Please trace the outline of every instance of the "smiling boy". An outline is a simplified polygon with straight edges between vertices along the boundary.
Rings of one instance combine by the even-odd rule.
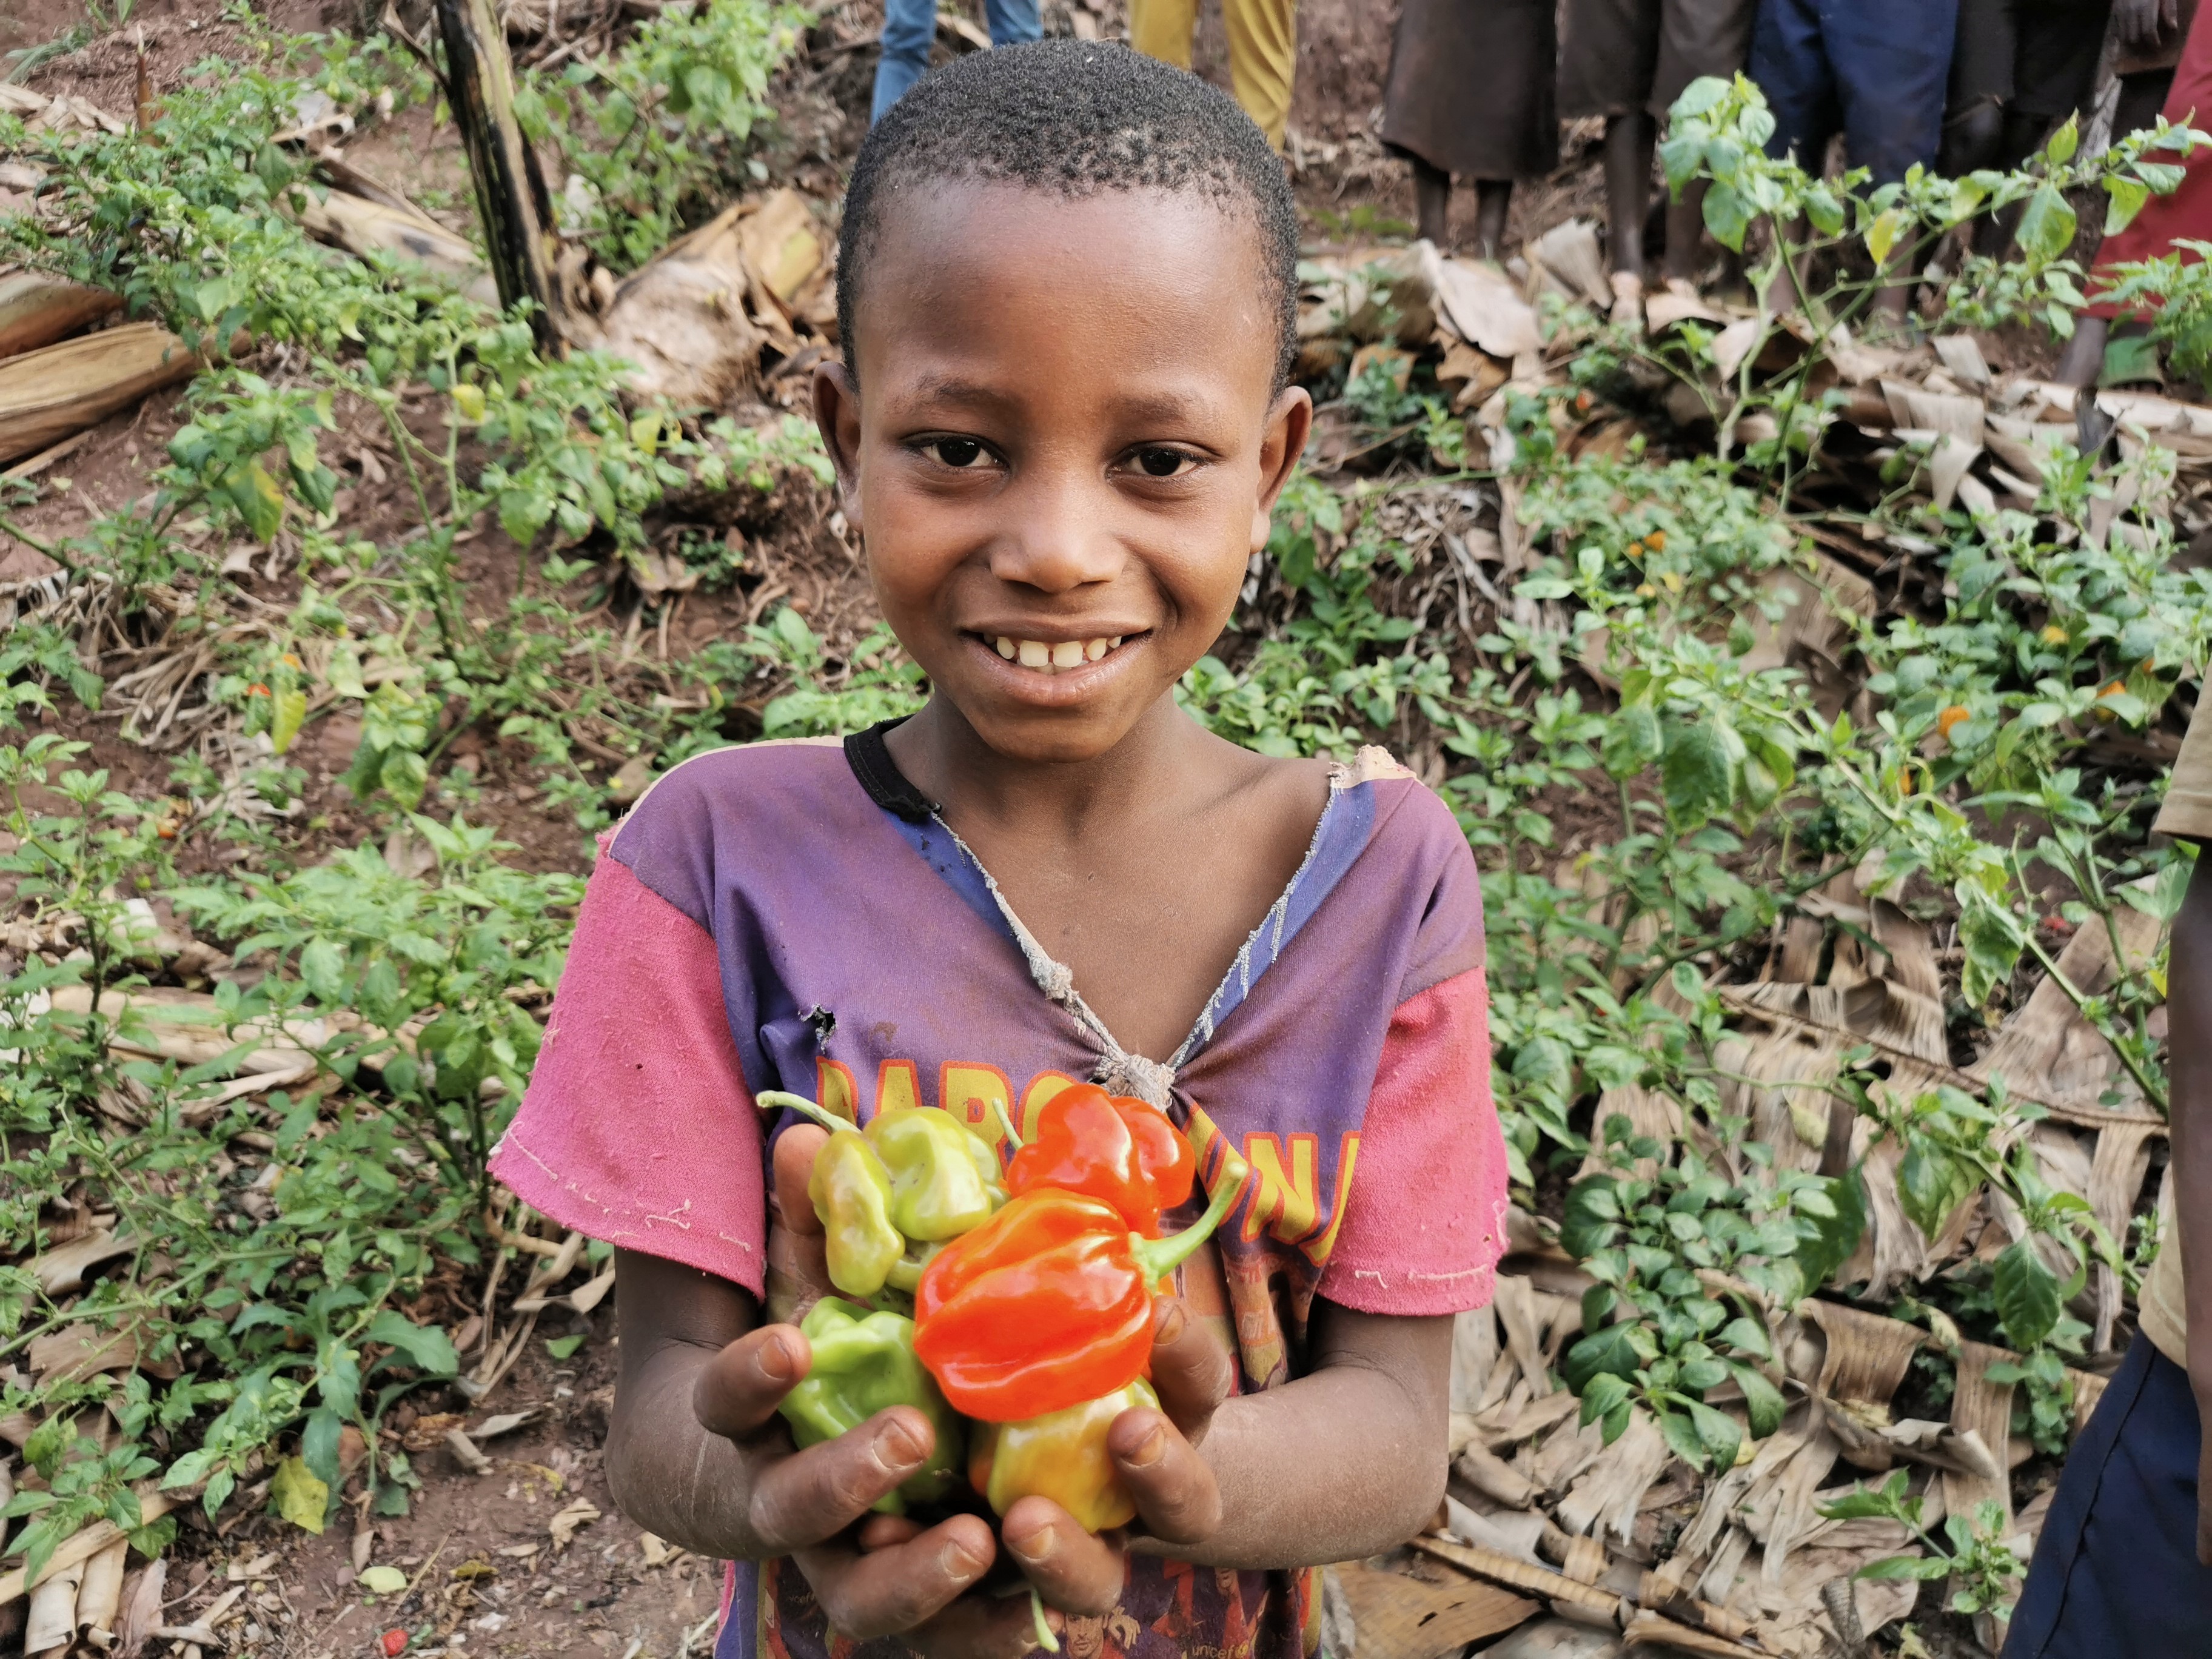
[[[1233,103],[1190,76],[1114,46],[1054,41],[975,56],[919,84],[869,136],[847,196],[839,263],[844,362],[817,374],[817,414],[885,618],[929,678],[930,701],[915,717],[844,739],[725,750],[674,769],[604,844],[532,1087],[494,1167],[533,1206],[617,1247],[623,1364],[607,1455],[611,1484],[633,1520],[685,1548],[738,1562],[717,1656],[815,1659],[832,1650],[1012,1656],[1032,1644],[1027,1599],[990,1594],[986,1574],[1026,1576],[1083,1655],[1309,1654],[1319,1631],[1310,1565],[1372,1554],[1419,1529],[1443,1487],[1450,1315],[1485,1303],[1504,1235],[1504,1156],[1489,1091],[1479,878],[1449,810],[1377,750],[1347,765],[1261,757],[1210,735],[1176,705],[1173,688],[1225,627],[1311,422],[1308,394],[1291,385],[1297,220],[1278,161]],[[927,1420],[896,1407],[837,1440],[794,1453],[775,1409],[810,1364],[799,1331],[768,1322],[771,1213],[781,1216],[778,1265],[804,1262],[814,1127],[760,1122],[756,1092],[793,1088],[859,1120],[901,1104],[941,1107],[994,1139],[1001,1109],[1023,1126],[1055,1090],[1085,1078],[1152,1102],[1190,1136],[1208,1186],[1242,1153],[1253,1170],[1233,1217],[1160,1302],[1152,1365],[1163,1409],[1123,1413],[1108,1443],[1140,1513],[1129,1530],[1095,1538],[1043,1498],[921,1523],[866,1511],[928,1455]]]

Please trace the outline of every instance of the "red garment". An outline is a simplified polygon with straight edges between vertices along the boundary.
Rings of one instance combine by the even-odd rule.
[[[2091,289],[2111,285],[2110,266],[2160,258],[2176,251],[2172,244],[2182,240],[2212,241],[2212,147],[2200,147],[2187,159],[2184,180],[2172,194],[2152,197],[2127,227],[2101,243]],[[2191,122],[2200,131],[2212,131],[2212,5],[2201,5],[2194,15],[2161,115],[2170,123]],[[2111,319],[2118,313],[2114,306],[2105,304],[2089,306],[2087,313]],[[2192,263],[2200,256],[2181,249],[2183,259]]]

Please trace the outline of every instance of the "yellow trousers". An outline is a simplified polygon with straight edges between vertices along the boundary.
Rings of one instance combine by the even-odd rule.
[[[1222,0],[1236,99],[1279,152],[1283,147],[1294,76],[1296,52],[1296,0]],[[1188,70],[1199,0],[1130,0],[1130,43],[1137,51]]]

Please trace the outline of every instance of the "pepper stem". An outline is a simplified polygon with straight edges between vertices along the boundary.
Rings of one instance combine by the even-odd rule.
[[[856,1125],[833,1114],[815,1102],[786,1091],[770,1090],[758,1091],[754,1097],[758,1107],[792,1109],[832,1132],[858,1132]]]
[[[1000,1127],[1010,1145],[1018,1151],[1026,1145],[1012,1119],[1003,1101],[994,1097],[990,1102],[991,1109]]]
[[[1030,1591],[1036,1637],[1039,1646],[1048,1653],[1058,1654],[1060,1650],[1060,1644],[1048,1624],[1041,1595],[1033,1587]]]
[[[1216,1230],[1244,1191],[1249,1174],[1249,1166],[1235,1151],[1225,1148],[1223,1164],[1206,1210],[1192,1226],[1167,1238],[1148,1239],[1132,1234],[1131,1252],[1152,1284],[1155,1285],[1192,1255]]]

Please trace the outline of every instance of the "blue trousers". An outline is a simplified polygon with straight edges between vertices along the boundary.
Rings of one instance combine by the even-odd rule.
[[[926,73],[935,31],[936,0],[886,0],[885,16],[881,35],[881,52],[873,92],[871,123],[878,122],[896,101]],[[987,25],[994,47],[1037,40],[1042,35],[1039,0],[986,0]]]
[[[1794,150],[1800,166],[1817,175],[1828,144],[1838,131],[1844,134],[1850,165],[1870,167],[1876,184],[1900,181],[1912,163],[1933,164],[1939,149],[1959,0],[1759,0],[1747,71],[1767,97],[1777,125],[1767,151],[1778,158]]]
[[[2187,1374],[2139,1334],[2067,1458],[2008,1633],[2002,1659],[2204,1659],[2212,1654],[2212,1570],[2200,1565],[2195,1553],[2200,1425]]]

